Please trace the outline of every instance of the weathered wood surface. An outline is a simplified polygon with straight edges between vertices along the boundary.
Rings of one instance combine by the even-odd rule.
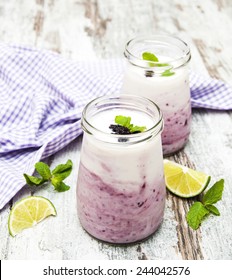
[[[218,205],[222,217],[208,217],[199,230],[193,231],[186,224],[185,215],[193,201],[180,199],[168,193],[164,220],[159,230],[148,240],[137,245],[123,247],[107,245],[91,238],[81,227],[77,218],[76,209],[75,189],[81,144],[81,137],[47,160],[53,167],[69,158],[74,161],[74,170],[71,176],[67,179],[67,183],[73,186],[71,190],[65,193],[56,194],[49,188],[33,191],[26,187],[0,212],[0,259],[232,259],[232,178],[231,174],[232,160],[232,112],[216,112],[204,110],[194,110],[191,136],[188,144],[184,150],[171,158],[176,161],[206,172],[212,176],[212,182],[224,177],[226,183],[223,199]],[[190,44],[192,52],[191,67],[200,73],[207,74],[231,83],[232,67],[232,57],[231,53],[232,39],[232,0],[211,0],[199,1],[171,0],[165,1],[145,0],[69,0],[65,1],[59,0],[0,0],[0,41],[22,43],[53,50],[73,59],[121,57],[125,43],[130,38],[139,34],[161,32],[173,33],[185,39]],[[12,204],[31,193],[44,196],[52,200],[56,206],[58,213],[57,218],[50,218],[33,228],[25,231],[14,238],[8,236],[7,221]]]

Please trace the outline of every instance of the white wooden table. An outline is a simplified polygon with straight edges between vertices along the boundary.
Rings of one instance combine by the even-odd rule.
[[[210,216],[203,223],[199,230],[193,231],[186,225],[185,216],[193,200],[186,200],[167,194],[166,210],[163,223],[159,230],[147,241],[129,246],[113,246],[97,241],[89,236],[81,227],[76,214],[76,201],[75,192],[81,144],[81,137],[74,141],[61,151],[48,159],[49,164],[53,167],[70,159],[74,162],[74,170],[66,182],[73,187],[66,193],[56,193],[50,188],[46,188],[36,191],[25,187],[18,194],[0,213],[0,259],[232,259],[232,112],[223,112],[203,110],[194,110],[191,136],[186,148],[171,158],[178,162],[205,172],[212,175],[212,182],[224,177],[225,187],[223,198],[217,205],[221,213],[221,217]],[[192,55],[191,67],[199,73],[207,74],[231,83],[232,69],[232,0],[209,0],[201,1],[169,0],[165,1],[151,0],[39,0],[0,0],[0,40],[4,42],[26,43],[37,47],[54,50],[71,59],[100,58],[122,57],[124,46],[127,40],[139,34],[152,34],[156,32],[166,32],[175,34],[184,39],[190,44]],[[26,230],[14,238],[8,235],[7,220],[12,204],[21,198],[32,194],[41,195],[51,199],[57,208],[58,214],[56,218],[49,218],[31,229]]]

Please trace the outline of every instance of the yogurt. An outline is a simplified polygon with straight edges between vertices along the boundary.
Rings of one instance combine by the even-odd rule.
[[[162,139],[163,151],[165,155],[174,153],[182,148],[186,143],[190,134],[191,114],[190,92],[189,81],[189,75],[187,63],[190,58],[190,53],[186,44],[180,40],[167,36],[156,36],[153,40],[139,39],[130,41],[127,45],[125,55],[128,59],[128,64],[123,83],[122,94],[127,94],[137,95],[148,98],[155,102],[160,108],[163,113],[164,119],[164,129],[162,135]],[[159,61],[152,66],[151,63],[142,59],[142,53],[147,50],[157,55]],[[169,67],[174,75],[166,76],[162,75]],[[167,65],[161,68],[158,63],[164,63]],[[173,56],[165,56],[166,53]]]
[[[77,188],[77,202],[79,219],[84,229],[93,236],[106,242],[124,244],[138,241],[146,238],[157,230],[163,218],[165,203],[165,187],[163,171],[163,162],[161,141],[162,119],[159,110],[154,104],[147,100],[130,96],[128,97],[112,98],[117,101],[116,109],[109,105],[107,97],[103,98],[105,104],[104,109],[95,110],[90,106],[94,107],[93,103],[89,105],[89,111],[85,110],[82,123],[85,131],[83,141],[80,164]],[[114,119],[116,115],[130,116],[133,124],[148,127],[145,132],[127,135],[114,135],[108,127],[114,123]],[[90,110],[96,112],[91,115]],[[153,110],[148,113],[148,108]]]

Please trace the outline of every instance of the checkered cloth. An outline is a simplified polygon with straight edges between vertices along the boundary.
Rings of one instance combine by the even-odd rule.
[[[86,103],[98,96],[119,93],[121,86],[124,66],[122,60],[112,60],[93,62],[78,62],[70,61],[57,54],[50,51],[43,51],[32,48],[10,45],[0,44],[0,210],[25,184],[23,173],[32,174],[34,170],[34,164],[42,159],[51,155],[61,149],[82,133],[80,123],[81,113]],[[232,109],[232,89],[223,82],[191,74],[191,94],[193,107],[201,107],[222,110]]]

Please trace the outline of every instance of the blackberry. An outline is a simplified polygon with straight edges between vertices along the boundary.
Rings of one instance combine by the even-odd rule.
[[[148,77],[153,77],[154,76],[154,72],[150,70],[146,70],[148,71],[145,71],[145,76]]]
[[[118,142],[127,142],[128,140],[128,138],[122,137],[121,136],[118,140]]]
[[[112,124],[109,126],[110,130],[111,128],[114,134],[125,135],[131,134],[130,130],[127,128],[120,125],[116,125]]]

